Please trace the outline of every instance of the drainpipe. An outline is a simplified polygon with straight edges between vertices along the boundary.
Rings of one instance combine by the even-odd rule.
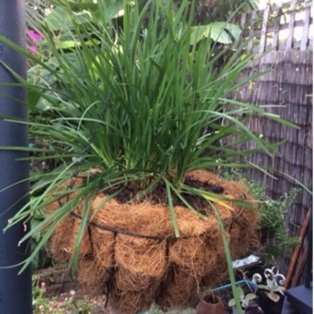
[[[308,252],[305,274],[305,287],[311,289],[313,289],[312,282],[313,282],[313,278],[312,274],[313,270],[313,208],[311,208],[310,211],[311,211],[310,214],[311,215],[308,229],[307,233],[308,243]]]
[[[3,229],[11,217],[28,202],[29,184],[28,180],[29,174],[29,165],[27,161],[19,161],[18,159],[28,157],[28,152],[12,150],[1,150],[1,146],[28,146],[27,126],[20,124],[7,122],[0,118],[0,314],[32,314],[31,277],[31,268],[26,269],[22,274],[18,275],[19,267],[6,268],[20,263],[28,256],[30,247],[27,243],[19,246],[18,242],[25,234],[25,228],[29,229],[29,225],[18,224],[3,233]],[[25,5],[24,0],[0,0],[0,33],[22,47],[25,47]],[[27,119],[26,92],[25,87],[11,86],[4,86],[0,84],[0,116],[8,116],[21,119]],[[0,60],[21,76],[26,78],[26,59],[1,42],[0,41]],[[0,83],[15,83],[15,79],[0,62]],[[17,185],[10,186],[19,181]]]

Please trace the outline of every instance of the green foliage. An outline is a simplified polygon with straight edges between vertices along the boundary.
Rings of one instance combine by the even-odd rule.
[[[223,174],[226,179],[243,181],[248,187],[251,194],[259,203],[259,209],[261,214],[260,219],[260,223],[262,231],[263,240],[265,243],[265,252],[270,254],[276,261],[287,256],[287,253],[297,245],[299,241],[298,237],[287,234],[285,223],[288,209],[294,202],[297,196],[301,191],[300,187],[291,189],[289,193],[284,193],[278,200],[272,199],[266,195],[266,188],[260,183],[248,180],[242,172],[238,171],[230,171]]]
[[[44,295],[46,290],[45,291],[45,286],[41,283],[39,277],[37,276],[33,276],[32,281],[32,294],[34,309],[33,313],[35,314],[40,313],[48,313],[49,311],[49,302],[45,297]]]
[[[33,309],[33,314],[38,314],[42,313],[49,314],[62,314],[66,313],[79,314],[87,314],[92,313],[93,307],[94,309],[94,304],[85,301],[81,299],[76,299],[75,296],[75,291],[69,291],[69,296],[63,301],[56,301],[57,297],[48,298],[45,296],[46,288],[45,283],[40,281],[40,276],[34,275],[32,279],[32,292],[34,311]],[[70,292],[74,292],[73,294]]]
[[[212,204],[210,203],[211,205],[219,225],[222,235],[223,245],[225,253],[227,264],[229,275],[229,277],[231,284],[232,291],[234,299],[234,303],[237,310],[239,314],[242,314],[243,312],[241,308],[241,292],[236,285],[235,277],[233,272],[231,254],[229,249],[228,240],[224,231],[224,228],[223,223],[220,217],[218,212]]]
[[[202,25],[218,21],[227,21],[237,13],[248,12],[258,8],[259,1],[255,0],[198,0],[195,2],[197,14],[196,20],[196,24],[202,24]]]
[[[14,75],[28,90],[28,100],[31,113],[37,119],[30,122],[18,121],[29,125],[31,138],[44,140],[45,147],[28,149],[38,153],[32,160],[58,160],[57,167],[50,172],[34,174],[30,202],[10,220],[6,229],[13,225],[32,218],[50,204],[76,191],[76,197],[61,205],[58,210],[47,216],[23,237],[22,242],[42,231],[42,235],[30,257],[23,263],[22,272],[49,239],[58,223],[76,207],[79,201],[85,200],[82,213],[82,222],[78,234],[72,266],[76,268],[80,241],[89,220],[90,202],[98,192],[107,192],[109,188],[116,191],[108,200],[129,185],[138,185],[142,191],[139,197],[143,197],[161,181],[165,183],[175,236],[179,237],[171,195],[177,194],[183,200],[189,209],[194,210],[183,197],[184,193],[200,195],[199,191],[183,184],[183,176],[188,170],[222,167],[230,168],[247,166],[236,162],[239,156],[247,155],[252,152],[233,149],[230,140],[227,145],[217,145],[234,134],[239,136],[238,144],[253,140],[257,145],[257,150],[270,154],[273,147],[245,126],[244,120],[252,116],[263,116],[286,124],[290,124],[256,106],[232,100],[230,95],[253,77],[240,77],[240,73],[253,59],[253,55],[243,51],[246,43],[231,53],[224,65],[218,62],[226,52],[226,48],[217,53],[216,46],[209,33],[201,39],[193,39],[195,13],[190,9],[188,1],[182,1],[174,11],[173,1],[123,2],[123,14],[118,14],[121,10],[112,9],[110,0],[96,2],[97,9],[86,7],[74,11],[72,5],[84,4],[79,2],[59,0],[56,8],[48,17],[34,15],[33,26],[44,38],[41,43],[39,55],[32,55],[1,36],[0,40],[29,58],[33,64],[27,81]],[[80,171],[88,174],[85,185],[74,186],[68,185],[59,191],[54,190]],[[221,202],[214,193],[205,193],[209,202]],[[96,176],[88,172],[93,168],[101,169]],[[15,121],[4,116],[5,121]]]
[[[242,288],[243,287],[238,286],[237,289],[238,296],[240,300],[242,308],[246,308],[248,305],[250,300],[252,300],[256,298],[257,296],[256,297],[255,293],[249,293],[245,294]],[[232,307],[236,305],[236,301],[235,298],[233,298],[229,300],[228,305],[230,307]]]
[[[241,32],[240,27],[236,25],[230,23],[222,22],[215,22],[205,25],[192,26],[192,30],[191,43],[197,42],[201,41],[204,37],[210,37],[213,41],[224,44],[232,44],[235,39],[238,40],[240,36]]]

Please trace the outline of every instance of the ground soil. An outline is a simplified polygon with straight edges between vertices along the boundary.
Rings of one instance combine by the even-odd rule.
[[[100,296],[92,298],[88,295],[77,294],[74,298],[70,291],[66,293],[63,293],[59,296],[50,298],[49,302],[49,306],[50,310],[49,314],[61,313],[68,314],[119,314],[109,308],[104,307],[105,296]],[[152,308],[148,311],[142,313],[145,314],[196,314],[195,309],[189,308],[184,309],[170,310],[166,312],[152,306]],[[81,304],[85,304],[82,308]],[[41,312],[36,311],[36,314]]]
[[[50,297],[49,302],[49,306],[51,310],[51,313],[79,314],[117,314],[109,308],[104,308],[105,301],[105,297],[104,295],[93,297],[84,294],[79,291],[77,292],[72,290],[68,292],[63,293],[56,297]],[[142,313],[149,314],[194,314],[196,313],[195,309],[190,308],[182,309],[178,309],[170,310],[165,312],[153,306],[149,311]],[[232,293],[229,291],[225,291],[217,294],[222,298],[223,303],[225,307],[226,313],[232,313],[232,309],[228,306],[228,302],[232,297]]]
[[[166,187],[164,182],[159,182],[159,184],[151,191],[145,195],[145,199],[149,199],[152,204],[168,204],[168,199],[167,194]],[[188,177],[184,179],[184,184],[190,187],[218,194],[222,194],[224,191],[223,187],[209,182],[205,182],[199,181]],[[129,185],[122,188],[122,191],[114,198],[120,203],[126,203],[130,201],[134,201],[135,199],[143,189],[135,185]],[[208,201],[203,198],[197,197],[188,193],[182,192],[181,194],[185,201],[189,203],[193,208],[202,213],[204,213],[204,208],[208,208]],[[172,192],[172,201],[174,206],[185,206],[183,202]],[[113,189],[109,189],[105,186],[106,194],[111,194],[121,189],[120,185],[118,188]]]

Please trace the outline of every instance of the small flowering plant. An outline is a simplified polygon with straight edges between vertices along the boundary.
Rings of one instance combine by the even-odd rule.
[[[49,305],[47,299],[45,298],[46,286],[45,282],[39,280],[38,276],[34,276],[33,279],[32,289],[33,301],[33,308],[35,313],[47,313],[49,309]]]

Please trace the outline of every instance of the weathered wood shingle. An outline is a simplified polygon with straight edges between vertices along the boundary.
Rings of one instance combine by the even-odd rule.
[[[299,2],[293,1],[282,8],[270,7],[265,11],[251,14],[247,14],[240,17],[244,38],[248,33],[255,34],[255,40],[261,39],[260,44],[255,46],[261,51],[272,50],[259,59],[249,68],[244,71],[242,75],[250,75],[259,71],[270,71],[248,85],[238,90],[234,97],[239,100],[263,106],[272,105],[278,106],[267,110],[295,124],[298,128],[294,129],[263,118],[252,118],[246,123],[252,131],[262,135],[271,143],[286,141],[278,148],[273,157],[260,153],[253,154],[248,161],[269,168],[269,172],[279,178],[276,180],[253,168],[248,170],[248,174],[251,180],[261,182],[266,188],[268,195],[276,199],[280,198],[285,193],[289,193],[293,187],[298,187],[297,181],[312,191],[313,130],[312,126],[313,60],[312,43],[313,39],[310,31],[313,26],[310,6],[302,7]],[[293,205],[288,211],[286,217],[289,234],[298,234],[299,229],[303,222],[306,208],[312,207],[312,195],[304,190],[297,197]],[[294,27],[302,28],[301,40],[295,39]],[[257,145],[250,142],[242,146],[242,149],[253,149]],[[284,39],[279,31],[286,29],[287,33]],[[273,18],[268,19],[270,25],[265,24],[266,19],[264,14]],[[286,14],[286,19],[283,19],[283,14]],[[247,28],[249,24],[251,28]]]

